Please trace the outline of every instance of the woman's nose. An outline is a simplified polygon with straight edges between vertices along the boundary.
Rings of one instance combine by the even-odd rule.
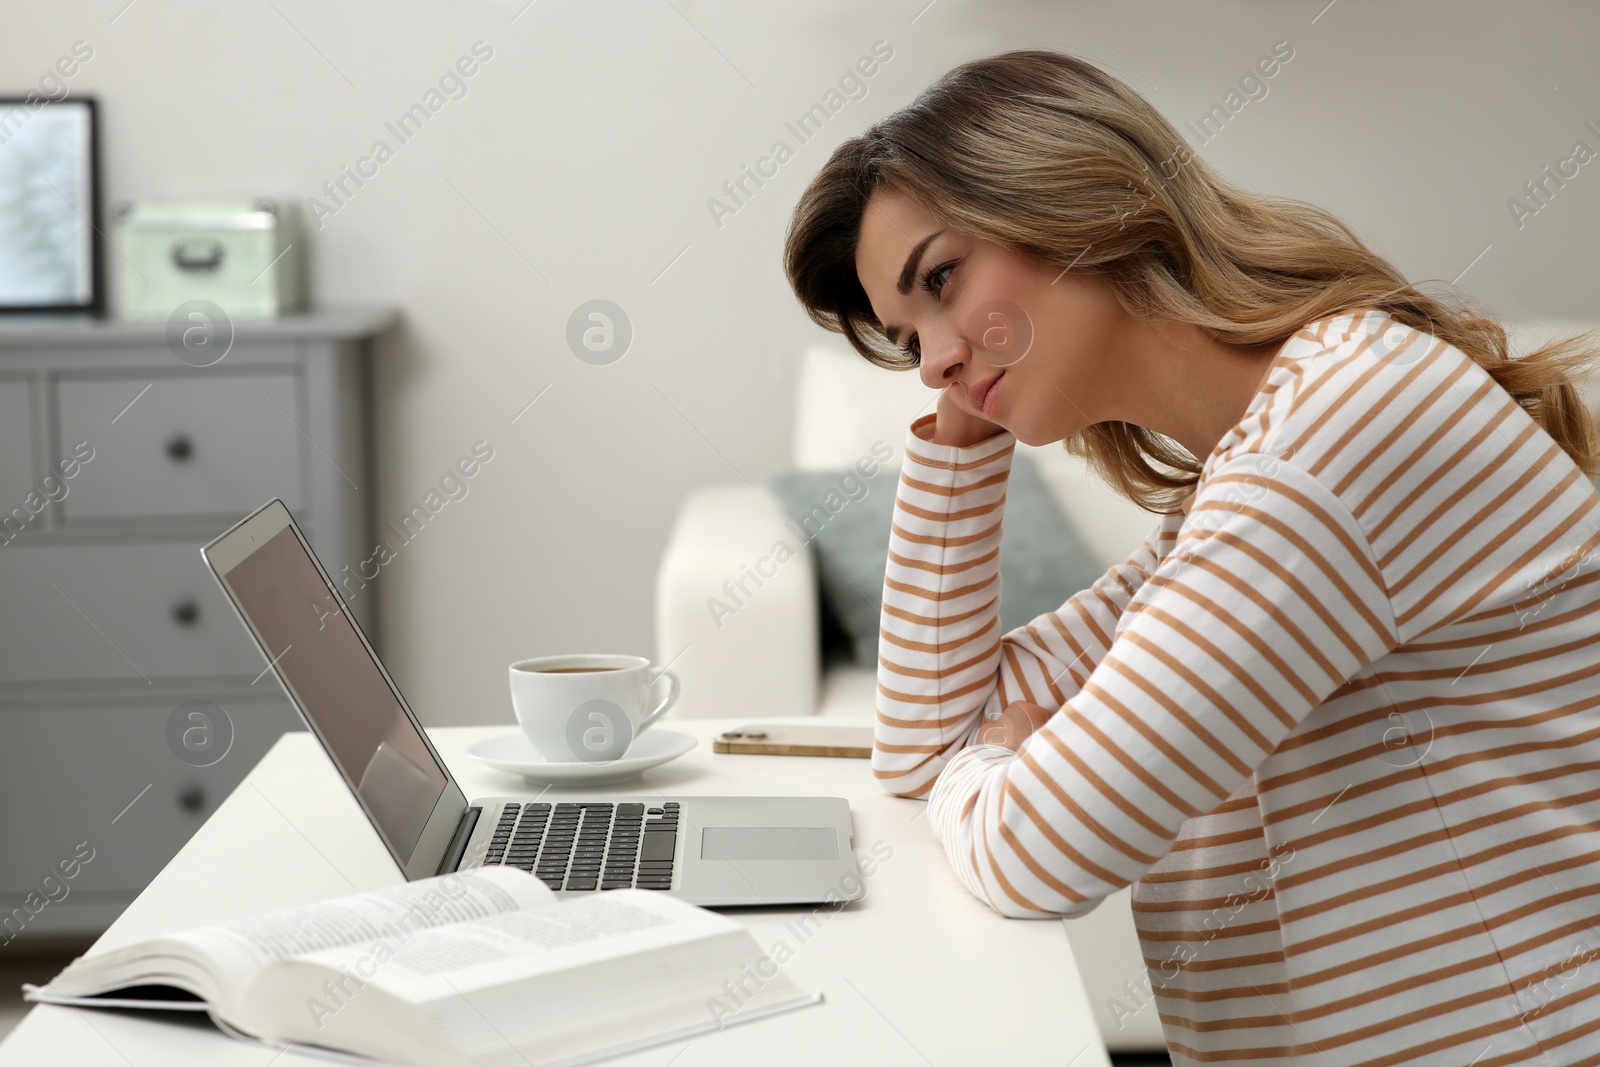
[[[952,382],[958,380],[965,362],[970,359],[970,348],[962,337],[952,332],[935,330],[926,332],[920,340],[921,348],[921,359],[920,368],[922,381],[929,389],[942,390]]]

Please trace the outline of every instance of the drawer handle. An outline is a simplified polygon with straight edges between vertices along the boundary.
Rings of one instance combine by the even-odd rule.
[[[182,810],[191,814],[200,812],[205,807],[205,795],[203,789],[197,785],[192,785],[182,790],[177,799],[177,803]]]
[[[199,271],[206,272],[215,271],[221,266],[224,256],[224,249],[221,243],[216,241],[198,239],[190,241],[176,241],[171,247],[171,257],[174,266],[182,271]]]
[[[171,610],[172,618],[177,625],[184,627],[193,627],[198,623],[200,611],[198,603],[192,599],[185,599],[175,604]]]
[[[192,440],[186,435],[180,433],[169,439],[165,447],[166,453],[170,459],[176,462],[184,462],[192,457],[194,450]]]

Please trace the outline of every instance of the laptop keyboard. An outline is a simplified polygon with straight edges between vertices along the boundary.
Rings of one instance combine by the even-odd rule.
[[[484,858],[485,865],[506,865],[530,871],[553,890],[586,890],[626,888],[670,889],[680,804],[667,801],[658,806],[634,803],[588,801],[508,805],[501,815]]]

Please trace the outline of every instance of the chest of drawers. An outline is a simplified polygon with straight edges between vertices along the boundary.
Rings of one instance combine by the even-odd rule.
[[[163,325],[28,319],[0,323],[0,942],[92,935],[104,929],[193,833],[282,732],[302,725],[200,555],[199,547],[271,497],[283,498],[330,570],[370,552],[373,479],[368,452],[371,340],[396,320],[390,308],[350,308],[257,323],[237,323],[226,357],[203,367],[177,357]],[[376,642],[373,588],[351,607]]]

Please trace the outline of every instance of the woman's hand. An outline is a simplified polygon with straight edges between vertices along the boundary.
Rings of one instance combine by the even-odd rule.
[[[1023,742],[1049,720],[1055,712],[1035,704],[1023,701],[1016,701],[1006,707],[997,719],[986,721],[980,729],[976,741],[981,744],[996,744],[1018,752]]]
[[[932,443],[960,447],[970,447],[1002,431],[1004,427],[971,414],[957,404],[954,392],[966,388],[959,383],[952,383],[939,396],[936,411],[936,417],[932,435],[924,438]]]

